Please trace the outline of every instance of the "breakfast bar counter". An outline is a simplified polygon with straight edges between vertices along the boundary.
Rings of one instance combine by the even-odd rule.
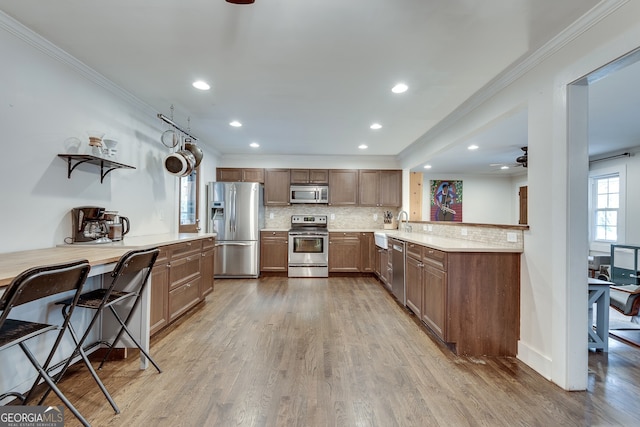
[[[60,263],[82,259],[87,259],[92,268],[103,266],[117,262],[120,257],[129,250],[161,246],[209,237],[215,237],[216,233],[174,233],[169,234],[129,237],[117,242],[98,244],[87,244],[65,245],[48,248],[6,253],[0,254],[0,290],[9,285],[15,276],[28,269],[36,266]],[[95,271],[89,275],[95,275]],[[103,274],[105,270],[98,273]]]

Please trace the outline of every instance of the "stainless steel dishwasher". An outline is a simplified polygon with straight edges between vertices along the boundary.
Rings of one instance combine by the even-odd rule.
[[[389,245],[391,249],[392,265],[392,292],[397,299],[403,306],[406,305],[405,284],[405,262],[406,244],[402,241],[394,239],[389,239]]]

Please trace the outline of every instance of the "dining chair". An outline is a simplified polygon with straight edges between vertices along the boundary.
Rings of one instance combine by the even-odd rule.
[[[93,316],[83,335],[79,339],[73,325],[69,325],[70,332],[77,345],[74,355],[67,362],[56,378],[56,382],[60,380],[69,366],[73,358],[79,355],[97,384],[117,414],[120,410],[91,364],[86,352],[86,348],[92,347],[97,343],[85,344],[92,331],[93,327],[106,312],[110,312],[120,328],[112,341],[98,341],[108,348],[98,368],[100,370],[114,348],[125,333],[135,345],[154,366],[161,373],[159,366],[139,342],[129,328],[130,321],[140,303],[154,264],[159,252],[158,247],[150,249],[133,250],[123,254],[110,274],[111,280],[108,286],[82,293],[79,297],[75,307],[94,310]],[[63,313],[67,313],[71,309],[73,302],[70,298],[55,303],[62,306]]]

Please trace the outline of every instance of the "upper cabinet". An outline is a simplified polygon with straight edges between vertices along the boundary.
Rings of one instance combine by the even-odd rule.
[[[290,184],[327,184],[329,181],[329,173],[327,169],[291,169],[290,174]]]
[[[263,183],[265,182],[264,173],[264,169],[260,168],[216,168],[216,181],[221,182],[256,182]]]
[[[269,206],[286,206],[290,204],[289,190],[290,182],[290,169],[265,169],[265,176],[264,199],[264,205]]]
[[[329,205],[338,206],[356,206],[358,203],[358,170],[353,170],[331,169],[329,172]]]
[[[402,170],[359,170],[359,206],[371,206],[400,207],[402,203]]]

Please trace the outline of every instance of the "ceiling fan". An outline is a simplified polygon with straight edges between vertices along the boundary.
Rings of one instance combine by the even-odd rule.
[[[515,163],[510,164],[500,163],[495,163],[489,165],[492,167],[499,167],[503,169],[507,169],[511,167],[523,167],[528,168],[528,145],[520,148],[524,154],[519,156],[515,159]]]

